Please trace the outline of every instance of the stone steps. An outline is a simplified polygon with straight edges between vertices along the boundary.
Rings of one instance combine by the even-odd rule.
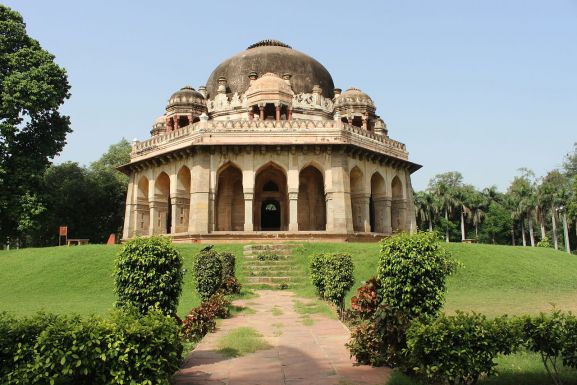
[[[244,259],[242,268],[245,278],[244,286],[255,289],[264,289],[279,290],[293,288],[297,287],[301,285],[300,281],[303,275],[301,269],[294,265],[292,261],[292,253],[295,248],[302,246],[302,244],[294,244],[259,244],[245,245],[243,248]],[[278,256],[278,259],[259,259],[260,254],[273,254]]]

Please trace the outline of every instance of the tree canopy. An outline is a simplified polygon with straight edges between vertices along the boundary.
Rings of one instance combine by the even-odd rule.
[[[70,95],[66,71],[54,62],[54,56],[43,49],[37,41],[27,35],[25,24],[20,14],[0,4],[0,243],[11,237],[18,237],[36,226],[36,219],[44,210],[39,195],[44,172],[50,164],[50,160],[62,150],[67,133],[71,132],[69,118],[60,114],[58,109]]]

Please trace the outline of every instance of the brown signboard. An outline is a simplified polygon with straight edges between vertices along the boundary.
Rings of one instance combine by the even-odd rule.
[[[67,236],[68,229],[67,226],[60,226],[59,229],[59,235],[62,236]]]

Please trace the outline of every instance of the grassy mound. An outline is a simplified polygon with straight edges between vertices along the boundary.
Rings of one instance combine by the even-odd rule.
[[[447,244],[448,249],[464,265],[449,279],[446,312],[452,312],[457,309],[478,311],[489,315],[525,313],[533,313],[550,310],[553,302],[558,308],[577,311],[577,257],[551,249],[471,244]],[[59,313],[74,312],[82,314],[104,313],[111,308],[115,300],[113,274],[114,258],[119,246],[89,245],[77,247],[59,247],[0,251],[0,310],[7,310],[22,315],[42,309]],[[318,252],[349,252],[354,258],[356,284],[346,300],[348,304],[354,291],[362,282],[376,273],[379,249],[379,244],[341,243],[337,244],[311,243],[297,249],[295,253],[295,261],[307,274],[309,256]],[[194,293],[191,270],[193,257],[204,245],[176,245],[185,258],[185,285],[179,308],[179,314],[183,315],[200,301]],[[216,245],[219,251],[230,251],[238,255],[237,272],[242,282],[242,245]],[[314,290],[306,273],[297,291],[301,295],[314,297]]]

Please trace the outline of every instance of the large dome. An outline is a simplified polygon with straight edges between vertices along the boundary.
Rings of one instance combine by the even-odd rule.
[[[295,94],[304,93],[311,93],[314,85],[319,85],[323,91],[323,96],[330,98],[334,97],[334,84],[331,76],[325,67],[312,57],[300,52],[281,42],[273,40],[264,40],[250,46],[244,51],[222,62],[211,74],[206,85],[209,99],[216,97],[218,86],[218,79],[223,76],[227,80],[227,93],[235,93],[242,94],[247,90],[250,84],[249,73],[255,71],[259,77],[267,73],[274,73],[281,77],[285,74],[291,74],[290,83]]]

